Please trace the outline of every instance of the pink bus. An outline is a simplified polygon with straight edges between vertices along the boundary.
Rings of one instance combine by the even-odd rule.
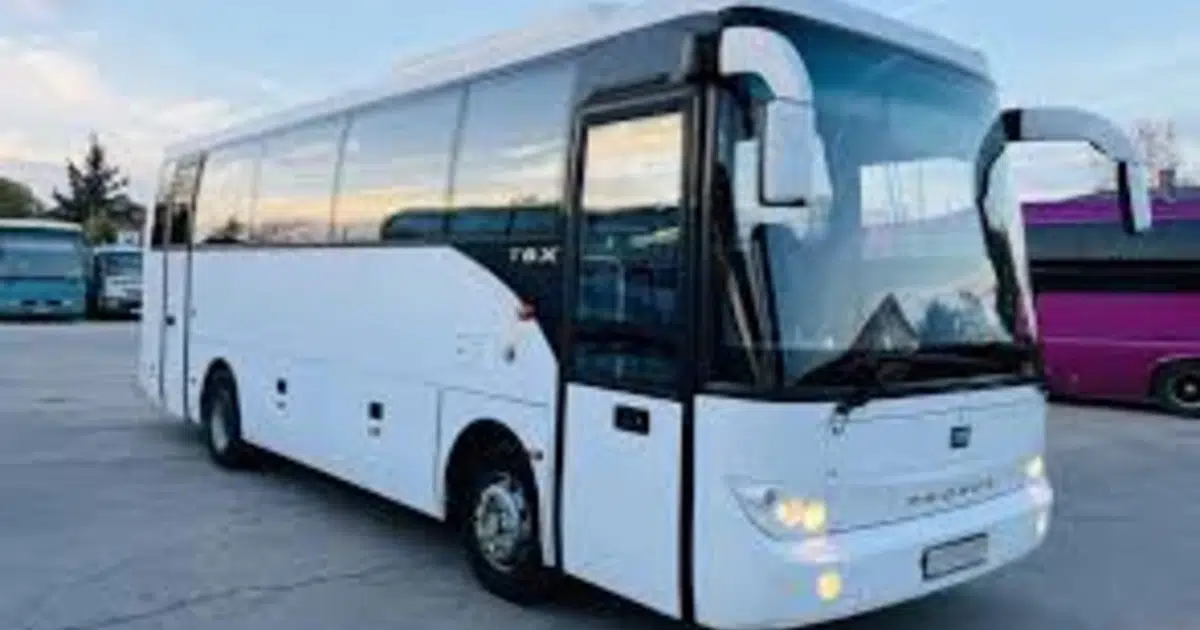
[[[1102,195],[1050,203],[1027,204],[1024,209],[1038,320],[1049,387],[1053,394],[1079,399],[1154,403],[1166,411],[1188,418],[1200,418],[1200,188],[1180,188],[1169,197],[1154,199],[1154,227],[1150,232],[1134,237],[1123,232],[1115,201]]]

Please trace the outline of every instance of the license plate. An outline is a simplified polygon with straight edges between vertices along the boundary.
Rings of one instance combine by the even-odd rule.
[[[929,548],[924,553],[922,559],[922,571],[925,579],[934,579],[978,566],[986,563],[988,551],[988,538],[986,534],[980,534]]]

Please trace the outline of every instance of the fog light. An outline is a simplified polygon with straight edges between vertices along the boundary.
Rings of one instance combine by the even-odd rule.
[[[1048,530],[1050,517],[1048,511],[1042,511],[1036,516],[1035,525],[1035,531],[1038,538],[1042,538],[1047,534]]]
[[[1039,480],[1043,478],[1045,474],[1044,459],[1039,455],[1034,457],[1027,462],[1025,471],[1028,478],[1032,480]]]
[[[821,574],[818,578],[816,588],[818,596],[824,601],[831,601],[837,599],[841,595],[843,586],[842,579],[839,573],[833,570],[829,570]]]

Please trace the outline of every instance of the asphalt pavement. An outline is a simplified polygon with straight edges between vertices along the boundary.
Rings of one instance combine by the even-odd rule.
[[[558,602],[536,609],[520,609],[483,593],[468,575],[452,536],[436,523],[303,468],[279,461],[258,472],[231,474],[214,469],[191,431],[152,412],[133,390],[136,324],[0,325],[0,630],[287,629],[291,630],[594,629],[632,630],[682,627],[584,586],[572,586]],[[1057,405],[1052,412],[1048,468],[1059,495],[1055,516],[1046,545],[1026,560],[955,591],[829,626],[838,630],[897,630],[943,628],[958,630],[1200,630],[1200,424],[1136,410]]]

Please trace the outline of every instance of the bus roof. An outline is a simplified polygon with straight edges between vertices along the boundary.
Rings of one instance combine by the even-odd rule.
[[[331,97],[169,146],[165,158],[172,159],[219,146],[240,138],[250,137],[406,93],[414,92],[489,72],[559,52],[579,48],[618,34],[692,15],[716,13],[738,7],[754,7],[784,11],[892,43],[947,62],[982,76],[988,75],[987,63],[979,52],[929,32],[839,0],[644,0],[636,4],[591,4],[572,12],[570,17],[557,16],[531,25],[483,37],[445,50],[418,56],[400,66],[381,84]]]
[[[82,232],[81,226],[75,223],[49,219],[23,218],[5,218],[0,220],[0,229],[28,229],[57,230],[69,232]]]

